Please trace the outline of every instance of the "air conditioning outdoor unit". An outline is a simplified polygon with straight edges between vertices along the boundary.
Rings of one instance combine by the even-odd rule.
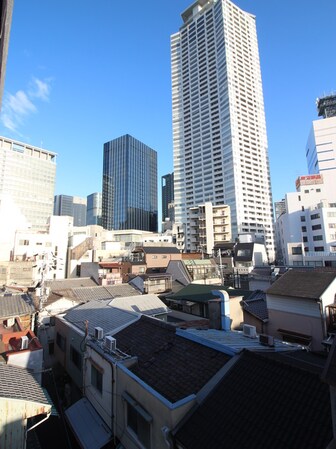
[[[259,340],[260,344],[267,346],[269,346],[273,347],[274,345],[274,337],[269,335],[264,334],[260,334],[259,336]]]
[[[99,340],[103,338],[103,329],[100,327],[95,327],[94,330],[94,338]]]
[[[251,325],[245,324],[243,326],[243,335],[248,337],[251,338],[256,338],[257,334],[256,333],[256,327]]]
[[[22,351],[24,349],[28,349],[29,340],[27,336],[22,336],[21,339],[21,347]]]
[[[116,339],[111,336],[106,336],[105,339],[104,343],[104,347],[109,351],[115,351],[116,349]]]

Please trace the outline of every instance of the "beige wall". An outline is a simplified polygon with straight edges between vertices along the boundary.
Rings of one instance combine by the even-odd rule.
[[[173,253],[175,254],[147,254],[145,255],[147,268],[166,268],[168,265],[170,261],[182,260],[182,258],[181,254],[177,254]]]
[[[306,316],[300,314],[274,310],[269,310],[269,319],[267,333],[282,340],[282,335],[278,332],[279,328],[312,336],[311,350],[316,351],[322,351],[326,348],[320,343],[324,339],[324,335],[322,329],[321,317]]]
[[[160,400],[159,395],[156,394],[138,380],[133,378],[126,372],[118,367],[117,378],[117,392],[116,396],[118,401],[116,413],[117,421],[117,436],[123,445],[129,449],[137,449],[140,447],[133,435],[127,428],[126,415],[127,403],[122,397],[122,393],[126,392],[136,400],[139,404],[153,419],[151,425],[151,447],[157,449],[161,449],[168,447],[164,439],[161,428],[167,426],[170,430],[174,428],[195,403],[195,398],[191,398],[187,403],[176,408],[170,408],[167,399]]]

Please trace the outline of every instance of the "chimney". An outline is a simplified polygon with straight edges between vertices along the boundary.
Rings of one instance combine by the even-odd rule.
[[[229,297],[228,293],[224,290],[212,290],[211,293],[219,298],[220,302],[216,301],[218,300],[209,301],[209,308],[210,326],[211,328],[220,329],[226,331],[231,331],[230,306]]]

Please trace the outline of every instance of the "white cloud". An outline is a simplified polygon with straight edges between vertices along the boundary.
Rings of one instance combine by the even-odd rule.
[[[49,101],[50,91],[50,80],[41,80],[34,77],[30,83],[30,87],[27,91],[21,90],[17,91],[14,95],[9,93],[5,94],[0,119],[4,127],[12,131],[17,132],[19,127],[29,115],[37,112],[38,111],[36,103],[39,101]]]
[[[32,87],[30,91],[30,96],[33,97],[38,98],[44,101],[49,101],[50,89],[51,88],[50,84],[50,80],[47,80],[43,81],[39,79],[35,78],[33,78],[32,83]]]

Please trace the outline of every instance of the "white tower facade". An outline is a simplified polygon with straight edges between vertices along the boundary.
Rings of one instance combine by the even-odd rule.
[[[255,16],[241,10],[229,0],[198,0],[182,14],[183,23],[179,32],[171,36],[172,91],[174,166],[175,221],[186,225],[185,250],[190,249],[190,208],[211,201],[214,205],[223,204],[230,206],[233,239],[243,232],[251,232],[264,237],[270,261],[274,256],[273,215],[267,138]]]

